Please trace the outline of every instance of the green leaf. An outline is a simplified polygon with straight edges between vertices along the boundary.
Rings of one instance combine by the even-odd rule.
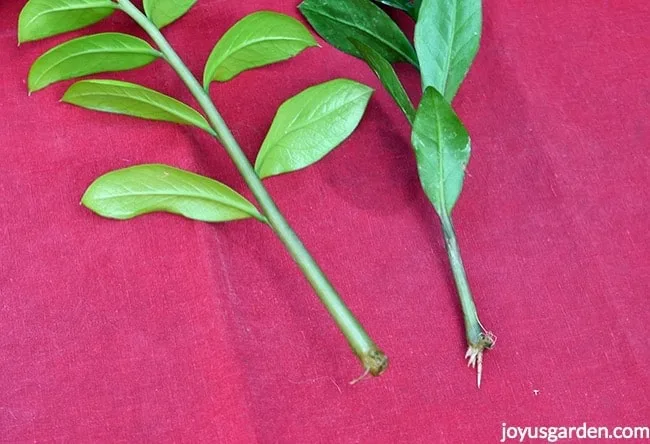
[[[41,39],[85,27],[95,23],[112,14],[118,5],[110,0],[29,0],[20,13],[18,27],[18,39],[19,43]]]
[[[314,38],[309,32],[298,20],[286,15],[268,11],[262,11],[248,15],[238,22],[224,34],[211,53],[206,64],[203,78],[205,89],[214,80],[223,82],[232,79],[243,71],[267,65],[288,59],[298,54],[308,47],[319,46]]]
[[[30,92],[39,90],[53,83],[64,80],[102,72],[127,70],[145,66],[155,60],[162,55],[150,46],[146,41],[126,34],[116,33],[103,33],[78,38],[67,42],[53,48],[37,59],[30,69],[28,80],[28,85]]]
[[[164,121],[196,126],[213,135],[215,134],[203,116],[187,105],[175,99],[158,92],[133,83],[110,80],[83,80],[72,85],[63,96],[62,101],[89,109],[111,113],[122,114],[151,120]]]
[[[413,19],[417,19],[418,11],[421,1],[422,0],[376,0],[378,2],[394,8],[402,10],[408,13]]]
[[[166,212],[181,215],[191,219],[207,222],[220,222],[243,219],[252,217],[264,222],[267,221],[252,204],[242,196],[222,183],[190,172],[159,164],[145,164],[114,171],[101,176],[90,185],[82,199],[82,204],[96,213],[104,217],[123,220],[154,212]]]
[[[439,215],[450,214],[461,192],[465,173],[465,169],[470,157],[470,138],[465,128],[445,98],[434,87],[427,87],[417,113],[412,134],[412,144],[415,150],[419,174],[422,186]]]
[[[450,103],[454,97],[466,75],[477,53],[479,46],[482,22],[481,0],[423,0],[415,30],[415,45],[420,63],[423,87],[434,86]]]
[[[403,112],[410,123],[412,124],[416,113],[414,108],[403,86],[390,63],[386,60],[377,52],[370,47],[358,41],[353,39],[352,42],[355,46],[363,58],[375,73],[394,100]]]
[[[320,35],[335,47],[349,54],[360,57],[360,53],[350,40],[352,38],[362,42],[376,51],[384,58],[390,62],[405,61],[417,67],[418,63],[414,48],[397,25],[380,7],[368,0],[305,0],[298,6],[301,12]]]
[[[196,2],[198,0],[144,0],[143,3],[144,9],[146,14],[155,25],[160,29],[170,24],[180,18],[187,13]]]
[[[336,79],[307,89],[290,99],[280,106],[256,160],[255,169],[261,178],[298,170],[317,162],[347,138],[359,124],[373,90],[365,85],[346,79]]]

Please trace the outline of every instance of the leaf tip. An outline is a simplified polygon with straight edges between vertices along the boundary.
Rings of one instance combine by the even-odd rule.
[[[17,36],[17,40],[18,46],[25,42],[24,36],[24,32],[22,24],[22,17],[19,17],[18,23]]]
[[[30,76],[27,81],[28,95],[29,96],[31,96],[32,93],[42,89],[42,86],[39,85],[34,82]]]
[[[79,203],[80,206],[87,208],[92,210],[91,205],[89,202],[89,198],[88,195],[90,190],[90,186],[85,192],[82,197]]]

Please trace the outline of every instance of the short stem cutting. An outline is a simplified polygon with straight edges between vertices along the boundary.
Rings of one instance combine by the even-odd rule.
[[[489,349],[493,346],[495,341],[494,337],[491,333],[486,332],[479,319],[477,311],[470,289],[451,217],[448,213],[443,212],[440,217],[447,251],[456,286],[459,296],[464,317],[464,321],[468,346],[466,357],[470,366],[477,367],[477,383],[480,388],[482,373],[482,357],[484,349]]]
[[[345,304],[313,258],[280,212],[249,161],[207,93],[154,24],[135,6],[128,0],[117,0],[120,9],[132,18],[151,38],[156,44],[166,60],[183,81],[202,108],[211,126],[256,199],[266,219],[298,265],[333,318],[367,371],[374,375],[380,375],[387,366],[387,358],[378,348]]]

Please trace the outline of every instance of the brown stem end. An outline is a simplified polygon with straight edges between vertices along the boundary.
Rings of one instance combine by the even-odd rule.
[[[383,352],[378,349],[373,349],[361,356],[361,360],[364,366],[372,376],[379,376],[387,369],[388,365],[388,358]]]

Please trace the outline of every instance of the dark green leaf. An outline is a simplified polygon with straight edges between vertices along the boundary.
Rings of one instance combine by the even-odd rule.
[[[164,165],[156,164],[146,164],[114,171],[100,177],[92,183],[82,198],[82,204],[96,213],[104,217],[122,220],[153,212],[166,212],[181,215],[191,219],[207,222],[220,222],[243,219],[252,217],[264,222],[266,220],[251,203],[242,196],[224,184],[196,174]]]
[[[170,24],[180,18],[188,12],[191,7],[195,4],[197,0],[144,0],[143,4],[146,14],[150,19],[159,29]]]
[[[146,119],[171,122],[196,126],[213,135],[213,131],[203,116],[187,105],[175,99],[150,89],[132,83],[110,80],[84,80],[73,84],[63,96],[62,101],[90,109],[111,113],[128,115]]]
[[[445,98],[434,87],[427,87],[417,113],[412,134],[412,143],[415,150],[419,174],[423,189],[439,214],[449,214],[453,208],[461,192],[465,173],[465,169],[470,157],[470,141],[467,131]]]
[[[18,43],[42,39],[47,37],[82,28],[97,22],[112,14],[118,5],[110,0],[29,0],[20,13],[18,27]]]
[[[415,30],[415,44],[420,64],[423,86],[434,86],[449,102],[453,99],[468,71],[475,57],[479,47],[482,19],[481,0],[423,0]]]
[[[415,117],[415,110],[403,86],[390,63],[374,50],[368,46],[358,41],[354,40],[352,42],[355,46],[363,58],[375,73],[389,93],[408,119],[411,124]]]
[[[304,26],[297,20],[286,15],[268,11],[263,11],[248,15],[230,28],[217,44],[210,55],[204,71],[204,85],[207,90],[211,81],[227,81],[246,70],[271,64],[291,58],[309,47],[318,46],[314,38]]]
[[[408,0],[374,0],[378,2],[394,8],[400,9],[404,11],[409,11],[412,7],[412,2]]]
[[[102,72],[127,70],[140,67],[148,64],[162,55],[154,49],[145,41],[127,34],[113,33],[104,33],[78,38],[67,42],[53,48],[38,58],[31,68],[28,79],[28,85],[30,92],[39,90],[53,83],[64,80]]]
[[[375,0],[377,1],[391,7],[395,8],[400,9],[408,13],[413,19],[417,19],[417,15],[419,6],[421,2],[420,0]]]
[[[261,178],[298,170],[317,162],[347,138],[359,124],[372,92],[371,88],[348,79],[337,79],[307,89],[284,103],[279,109],[256,160],[255,169]]]
[[[395,23],[380,7],[368,0],[304,0],[299,6],[300,10],[317,32],[332,45],[347,53],[360,57],[361,55],[351,42],[351,38],[358,40],[377,51],[382,57],[391,62],[406,61],[418,67],[417,57],[414,49],[404,34]]]

